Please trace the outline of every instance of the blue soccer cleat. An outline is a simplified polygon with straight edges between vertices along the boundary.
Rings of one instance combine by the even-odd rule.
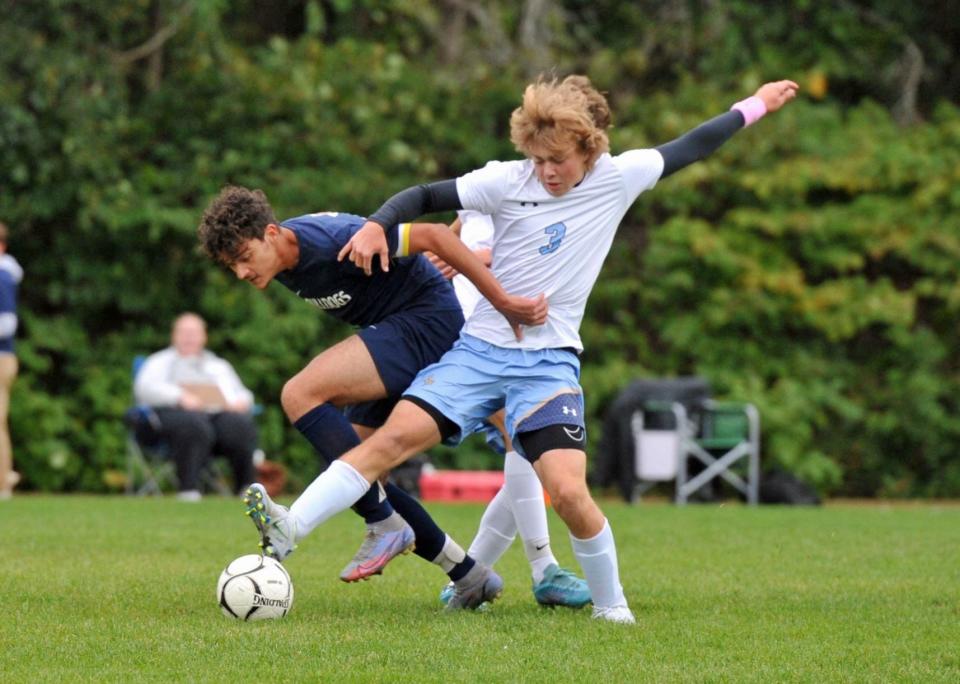
[[[547,607],[563,606],[573,608],[580,608],[591,602],[591,594],[586,581],[578,577],[570,571],[562,568],[555,564],[551,564],[547,568],[541,581],[532,587],[535,600],[541,605]]]
[[[453,583],[452,581],[444,586],[439,595],[439,599],[441,603],[445,605],[449,603],[450,598],[453,596],[455,589],[454,581]]]

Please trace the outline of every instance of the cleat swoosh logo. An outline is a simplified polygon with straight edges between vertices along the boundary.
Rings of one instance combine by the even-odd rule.
[[[578,442],[583,441],[584,437],[584,430],[582,426],[578,426],[575,430],[571,430],[566,427],[562,427],[564,431],[571,440]]]

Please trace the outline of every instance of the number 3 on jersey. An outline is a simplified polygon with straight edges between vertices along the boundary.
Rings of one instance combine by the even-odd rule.
[[[550,236],[549,244],[539,247],[539,254],[544,255],[554,252],[559,248],[566,231],[566,227],[564,223],[555,223],[545,228],[543,232]]]

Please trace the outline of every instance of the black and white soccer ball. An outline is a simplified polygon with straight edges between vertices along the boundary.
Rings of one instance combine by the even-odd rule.
[[[221,574],[217,586],[217,596],[222,612],[229,617],[246,621],[281,618],[289,612],[293,602],[293,584],[287,571],[280,563],[272,558],[254,554],[239,557],[228,564]]]

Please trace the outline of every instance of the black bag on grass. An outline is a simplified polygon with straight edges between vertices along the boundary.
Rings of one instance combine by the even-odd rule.
[[[812,505],[818,505],[822,502],[815,489],[788,472],[780,470],[773,470],[761,474],[759,489],[759,502],[765,504]]]

